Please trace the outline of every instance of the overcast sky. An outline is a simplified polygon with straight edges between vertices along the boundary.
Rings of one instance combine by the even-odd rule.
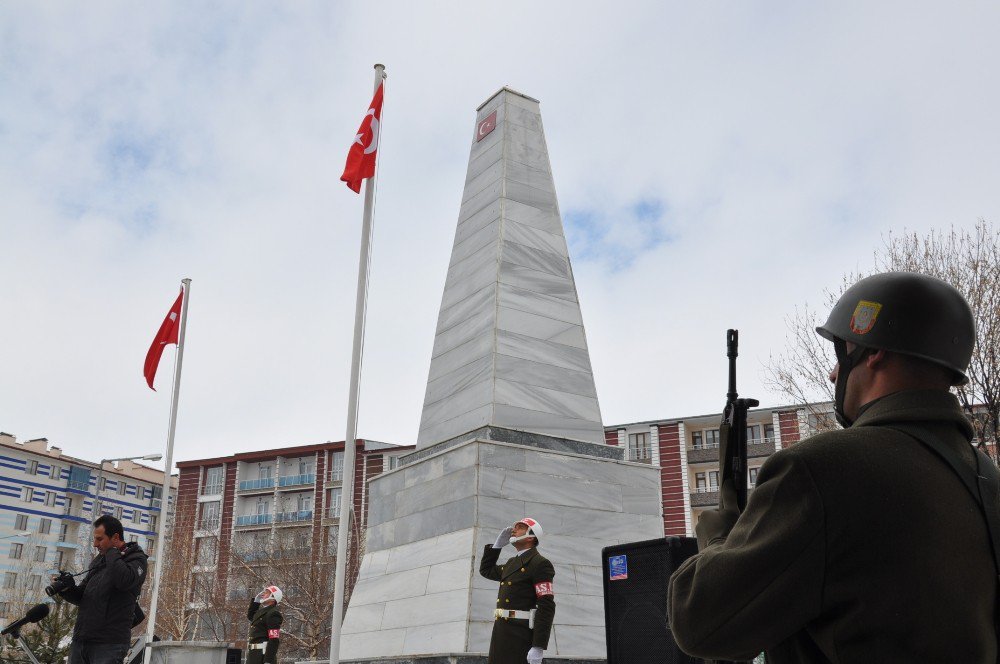
[[[386,88],[359,436],[405,444],[415,442],[433,339],[478,106],[504,84],[539,99],[605,425],[720,411],[726,391],[725,329],[741,328],[741,393],[775,406],[784,400],[761,385],[762,362],[785,345],[784,318],[805,302],[819,304],[845,271],[868,267],[885,233],[1000,221],[1000,50],[997,3],[829,2],[305,2],[0,3],[0,429],[23,440],[44,436],[70,454],[93,459],[164,450],[174,350],[166,350],[154,394],[141,377],[145,352],[185,276],[193,279],[175,458],[181,460],[344,438],[362,200],[338,181],[351,140],[371,97],[374,62],[387,64]]]

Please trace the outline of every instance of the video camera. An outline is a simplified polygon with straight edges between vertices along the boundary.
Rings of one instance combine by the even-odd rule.
[[[54,597],[76,586],[75,577],[86,572],[82,572],[74,574],[64,570],[60,570],[55,580],[48,586],[44,588],[45,593],[50,597]]]

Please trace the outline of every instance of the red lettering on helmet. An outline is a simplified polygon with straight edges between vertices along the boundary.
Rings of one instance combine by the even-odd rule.
[[[549,596],[554,596],[553,582],[549,581],[547,582],[542,582],[536,583],[534,587],[536,593],[536,597]]]

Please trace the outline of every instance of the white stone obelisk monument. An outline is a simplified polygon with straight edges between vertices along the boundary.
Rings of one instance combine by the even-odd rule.
[[[362,661],[390,657],[394,663],[452,654],[463,662],[486,661],[498,588],[477,574],[481,552],[503,527],[525,515],[541,521],[546,534],[539,547],[555,565],[556,618],[546,658],[565,657],[567,662],[605,659],[601,548],[615,544],[663,536],[659,468],[621,460],[622,449],[606,445],[583,324],[554,187],[537,100],[504,87],[478,109],[462,204],[436,332],[416,452],[404,458],[404,466],[371,480],[365,554],[343,626],[341,661]]]

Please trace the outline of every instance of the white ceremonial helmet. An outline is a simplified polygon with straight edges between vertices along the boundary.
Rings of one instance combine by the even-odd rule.
[[[541,524],[531,517],[526,517],[514,523],[515,525],[520,523],[526,525],[528,529],[525,535],[518,537],[511,537],[510,540],[511,544],[521,541],[530,537],[535,537],[539,544],[543,534],[543,530]]]
[[[272,585],[273,586],[268,586],[263,589],[271,594],[263,599],[273,599],[276,604],[281,602],[283,598],[283,593],[279,587]]]

